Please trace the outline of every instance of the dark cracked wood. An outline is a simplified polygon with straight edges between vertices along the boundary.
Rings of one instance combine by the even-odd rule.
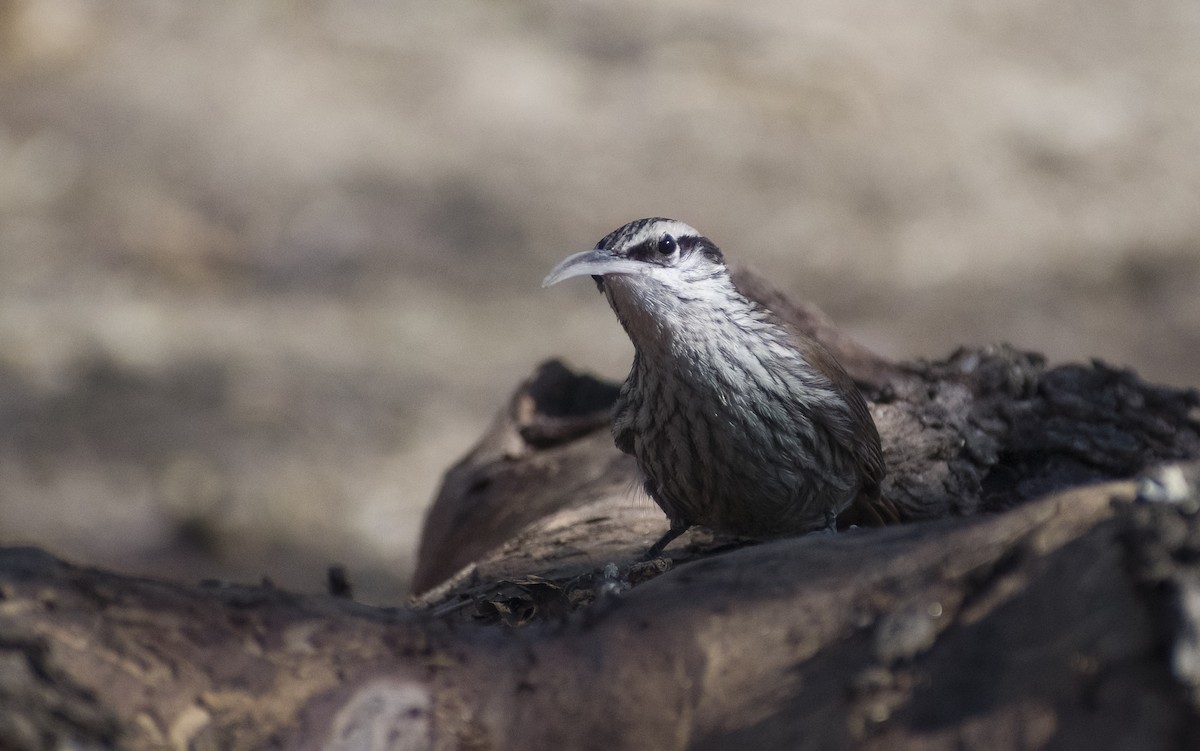
[[[821,341],[843,362],[868,399],[881,436],[888,472],[882,490],[906,522],[1006,509],[1030,499],[1086,483],[1126,478],[1162,462],[1200,456],[1200,394],[1145,383],[1135,373],[1096,363],[1048,368],[1041,356],[1004,346],[966,347],[937,362],[894,363],[873,354],[841,333],[814,306],[793,304],[759,278],[742,270],[735,277],[744,294],[765,303],[799,329]],[[522,385],[475,448],[450,470],[425,522],[413,589],[422,593],[511,541],[528,525],[582,508],[609,525],[593,530],[586,548],[594,560],[646,549],[666,527],[665,518],[641,492],[635,464],[612,445],[607,412],[616,396],[617,384],[604,383],[553,361],[544,364]],[[527,539],[516,546],[524,554],[552,560],[553,550],[532,549]],[[564,557],[579,557],[579,549],[564,549]]]

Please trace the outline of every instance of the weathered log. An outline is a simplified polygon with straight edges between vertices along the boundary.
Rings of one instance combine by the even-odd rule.
[[[882,440],[888,471],[882,493],[898,507],[902,520],[915,521],[1006,509],[1030,499],[1086,483],[1128,478],[1157,463],[1200,456],[1198,393],[1148,385],[1131,372],[1099,363],[1047,368],[1042,357],[1005,346],[963,348],[939,362],[892,363],[854,343],[813,306],[794,304],[755,275],[740,271],[735,278],[744,294],[769,306],[796,327],[821,341],[840,359],[868,397]],[[521,386],[474,449],[450,470],[425,522],[413,589],[422,593],[501,547],[521,557],[514,569],[530,571],[555,559],[581,571],[605,560],[623,560],[648,547],[665,528],[665,518],[640,490],[634,463],[614,447],[608,429],[608,414],[618,387],[571,371],[560,362],[548,362]],[[516,537],[521,530],[540,521],[563,527],[587,542],[570,548],[541,533]],[[576,516],[604,520],[581,534]],[[555,512],[569,514],[549,523]],[[510,555],[500,550],[488,559]]]
[[[1197,586],[1200,524],[1193,486],[1188,504],[1131,505],[1132,483],[1078,489],[1000,514],[778,541],[692,562],[573,614],[514,631],[452,624],[434,614],[368,608],[334,597],[300,597],[260,587],[194,588],[126,578],[67,565],[34,550],[9,550],[0,555],[4,600],[0,613],[0,746],[15,749],[60,748],[69,741],[86,748],[305,749],[393,748],[662,749],[753,748],[1184,748],[1200,742],[1200,706],[1193,692],[1196,612],[1178,607]]]
[[[1200,463],[1155,467],[1170,460],[1200,457],[1200,399],[1195,392],[1157,387],[1101,364],[1047,368],[1039,357],[1004,347],[965,349],[940,362],[889,363],[846,340],[817,311],[771,301],[832,347],[866,390],[883,437],[890,473],[885,491],[910,523],[743,546],[696,533],[671,548],[673,564],[635,561],[665,524],[661,511],[636,491],[632,464],[612,448],[606,420],[615,387],[548,363],[523,385],[478,446],[450,472],[427,524],[414,606],[380,610],[337,597],[299,596],[264,586],[184,586],[79,568],[32,549],[0,550],[0,748],[388,749],[1046,748],[1197,748],[1200,738]],[[778,294],[744,276],[740,283],[760,296]]]

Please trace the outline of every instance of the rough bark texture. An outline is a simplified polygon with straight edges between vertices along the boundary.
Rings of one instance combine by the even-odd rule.
[[[612,447],[606,422],[615,387],[546,363],[516,394],[475,449],[451,470],[427,523],[413,604],[380,610],[335,597],[301,597],[265,587],[190,587],[80,569],[31,548],[0,551],[0,748],[387,749],[1068,748],[1180,748],[1200,745],[1200,464],[1158,465],[1200,456],[1200,400],[1195,393],[1156,387],[1099,363],[1047,369],[1039,357],[1002,347],[961,350],[940,363],[887,363],[846,340],[817,311],[773,297],[770,304],[830,345],[866,390],[883,437],[890,474],[884,490],[909,523],[746,546],[694,532],[670,550],[672,561],[635,562],[666,524],[660,511],[635,491],[634,466]],[[745,275],[742,288],[763,300],[777,294]]]
[[[881,437],[888,470],[882,493],[895,504],[906,522],[1008,509],[1027,500],[1086,483],[1125,478],[1161,462],[1200,456],[1197,392],[1149,386],[1132,373],[1098,363],[1047,368],[1041,356],[1003,346],[965,348],[938,362],[893,363],[874,355],[844,335],[814,306],[793,303],[753,274],[742,272],[736,277],[739,288],[830,348],[868,396]],[[554,553],[513,542],[515,533],[555,512],[600,519],[581,537],[584,552],[627,557],[648,547],[665,528],[664,516],[638,489],[636,466],[614,447],[608,429],[608,412],[618,388],[572,372],[559,362],[547,362],[520,388],[478,445],[447,473],[445,483],[427,518],[413,586],[418,593],[434,586],[499,546],[541,559]],[[555,523],[577,531],[568,518]],[[552,541],[540,532],[531,543]]]

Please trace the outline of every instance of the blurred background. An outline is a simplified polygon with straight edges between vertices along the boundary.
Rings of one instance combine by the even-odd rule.
[[[364,600],[395,603],[405,594],[421,518],[444,469],[467,450],[523,376],[550,355],[611,378],[624,377],[632,350],[590,283],[538,288],[552,264],[633,218],[660,214],[686,220],[796,296],[816,302],[863,342],[893,357],[942,356],[961,343],[1003,341],[1045,352],[1053,362],[1099,357],[1172,385],[1200,384],[1200,3],[1189,0],[1106,0],[1100,3],[783,1],[473,0],[0,0],[0,543],[39,545],[71,560],[188,581],[217,577],[319,591],[329,562],[344,563]]]

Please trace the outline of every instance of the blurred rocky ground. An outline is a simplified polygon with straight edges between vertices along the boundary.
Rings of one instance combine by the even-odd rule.
[[[940,356],[962,342],[1007,341],[1061,361],[1098,356],[1168,384],[1200,384],[1200,4],[1187,0],[1111,0],[1097,4],[917,2],[527,2],[344,0],[0,0],[0,542],[38,544],[72,560],[179,579],[267,577],[288,588],[319,590],[328,563],[345,563],[365,600],[396,603],[405,593],[422,512],[444,468],[466,450],[519,380],[542,358],[557,355],[613,379],[623,375],[631,355],[623,334],[589,284],[539,289],[549,266],[631,218],[661,214],[686,220],[796,296],[816,302],[867,344],[893,357]]]

